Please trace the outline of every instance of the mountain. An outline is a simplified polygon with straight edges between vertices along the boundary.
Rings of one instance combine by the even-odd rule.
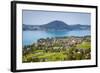
[[[53,29],[58,30],[69,29],[68,27],[70,26],[65,23],[61,21],[54,21],[52,22],[51,22],[42,26],[44,29]]]
[[[43,25],[29,25],[23,24],[23,30],[85,30],[90,29],[90,25],[83,25],[79,24],[69,25],[61,21],[55,20],[57,21],[53,21]]]

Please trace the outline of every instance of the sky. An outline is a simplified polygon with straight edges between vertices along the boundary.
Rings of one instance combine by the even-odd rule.
[[[49,11],[44,11],[30,10],[23,10],[22,15],[23,19],[22,17],[23,21],[23,24],[32,25],[41,25],[46,24],[53,21],[57,20],[62,21],[69,25],[79,24],[84,25],[90,25],[91,23],[91,14],[89,13],[84,13],[80,12],[82,13],[76,12],[63,12]]]

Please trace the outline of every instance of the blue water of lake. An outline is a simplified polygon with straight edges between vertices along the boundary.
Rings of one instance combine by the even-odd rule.
[[[41,38],[45,38],[50,37],[50,38],[53,37],[58,37],[71,36],[83,36],[90,35],[91,34],[90,30],[75,30],[73,31],[23,31],[23,46],[27,45],[31,45],[33,43],[37,42],[37,40]]]

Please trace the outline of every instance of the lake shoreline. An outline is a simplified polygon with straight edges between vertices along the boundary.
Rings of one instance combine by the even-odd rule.
[[[83,37],[81,36],[91,35],[91,31],[89,30],[81,30],[67,31],[62,31],[58,30],[60,31],[25,31],[21,32],[23,33],[22,37],[22,41],[23,47],[25,45],[29,45],[33,43],[36,43],[38,39],[44,38],[45,39],[49,37],[49,38],[60,37],[65,37],[63,36],[67,37],[68,35],[68,37],[72,36],[76,36],[77,37],[78,36]]]
[[[32,43],[32,44],[27,45],[23,45],[23,48],[25,46],[29,46],[33,44],[37,43],[38,40],[43,39],[55,39],[60,38],[58,39],[63,38],[76,37],[80,38],[85,37],[90,37],[92,35],[86,35],[84,36],[69,36],[57,37],[51,37],[41,38],[37,40],[37,41]]]

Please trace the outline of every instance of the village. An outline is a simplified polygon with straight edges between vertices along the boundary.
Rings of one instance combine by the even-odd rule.
[[[67,39],[68,38],[61,37],[59,38],[53,38],[49,39],[51,38],[43,39],[39,39],[37,43],[39,47],[40,46],[41,46],[54,47],[52,46],[57,47],[66,47],[67,48],[73,45],[78,44],[82,42],[82,39],[81,38],[77,38],[71,37]]]

